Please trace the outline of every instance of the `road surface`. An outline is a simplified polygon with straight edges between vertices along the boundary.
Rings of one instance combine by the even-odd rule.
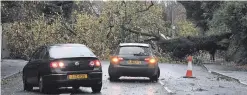
[[[60,95],[78,95],[82,94],[91,95],[171,95],[169,94],[178,95],[234,95],[245,95],[247,92],[247,87],[236,82],[229,80],[223,79],[220,77],[209,73],[200,66],[193,66],[193,74],[196,78],[192,79],[182,78],[185,74],[187,69],[187,65],[173,64],[160,64],[161,74],[160,79],[159,77],[159,82],[156,83],[150,82],[148,78],[136,78],[134,77],[130,78],[126,77],[122,77],[120,81],[116,82],[111,82],[107,79],[109,78],[107,70],[108,68],[109,62],[103,60],[103,74],[104,72],[103,81],[103,86],[101,92],[96,94],[92,92],[90,88],[82,87],[78,90],[74,90],[71,88],[61,88],[55,91],[54,90],[55,94]],[[10,78],[3,80],[1,84],[1,94],[4,95],[44,95],[38,92],[38,87],[35,87],[33,91],[29,92],[27,91],[23,91],[23,86],[21,77],[21,73]]]

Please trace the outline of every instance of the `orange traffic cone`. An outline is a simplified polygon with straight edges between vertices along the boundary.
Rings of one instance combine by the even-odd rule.
[[[187,75],[183,77],[185,78],[196,78],[192,76],[192,56],[190,56],[187,58],[188,62],[188,68],[186,74]]]

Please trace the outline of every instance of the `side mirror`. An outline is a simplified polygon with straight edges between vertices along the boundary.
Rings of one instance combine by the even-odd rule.
[[[25,58],[26,61],[30,61],[30,58],[28,57]]]
[[[28,56],[27,56],[23,59],[26,61],[30,61],[32,59]]]

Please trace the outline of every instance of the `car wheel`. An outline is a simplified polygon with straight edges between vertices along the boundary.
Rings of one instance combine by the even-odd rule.
[[[25,76],[23,76],[23,86],[24,90],[29,91],[30,91],[34,88],[29,84],[28,84]]]
[[[76,90],[80,88],[80,86],[72,86],[72,88]]]
[[[49,93],[51,90],[51,88],[45,84],[44,79],[43,81],[43,77],[39,77],[39,91],[42,93]]]
[[[158,80],[158,75],[156,75],[151,77],[150,76],[150,80],[154,82],[157,82]]]
[[[119,80],[119,77],[115,76],[110,76],[109,79],[112,83],[113,82]]]
[[[158,68],[158,72],[156,73],[157,74],[151,77],[150,76],[150,80],[154,82],[158,82],[158,79],[160,75],[160,70]]]
[[[94,94],[95,93],[99,93],[100,92],[102,87],[102,82],[101,84],[95,85],[92,87],[91,88]]]
[[[158,66],[158,79],[160,76],[160,68]]]

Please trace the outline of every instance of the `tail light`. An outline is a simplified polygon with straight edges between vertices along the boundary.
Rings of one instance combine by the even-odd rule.
[[[98,60],[92,60],[89,64],[90,67],[100,67],[101,65],[100,61]]]
[[[64,63],[63,62],[55,61],[56,62],[51,62],[50,65],[51,68],[64,68]]]
[[[159,61],[155,58],[153,57],[148,57],[144,59],[146,60],[145,61],[149,63],[150,64],[155,64]]]
[[[110,61],[111,59],[111,63],[118,64],[121,60],[122,62],[123,58],[116,56],[112,56],[114,57],[111,57]]]

